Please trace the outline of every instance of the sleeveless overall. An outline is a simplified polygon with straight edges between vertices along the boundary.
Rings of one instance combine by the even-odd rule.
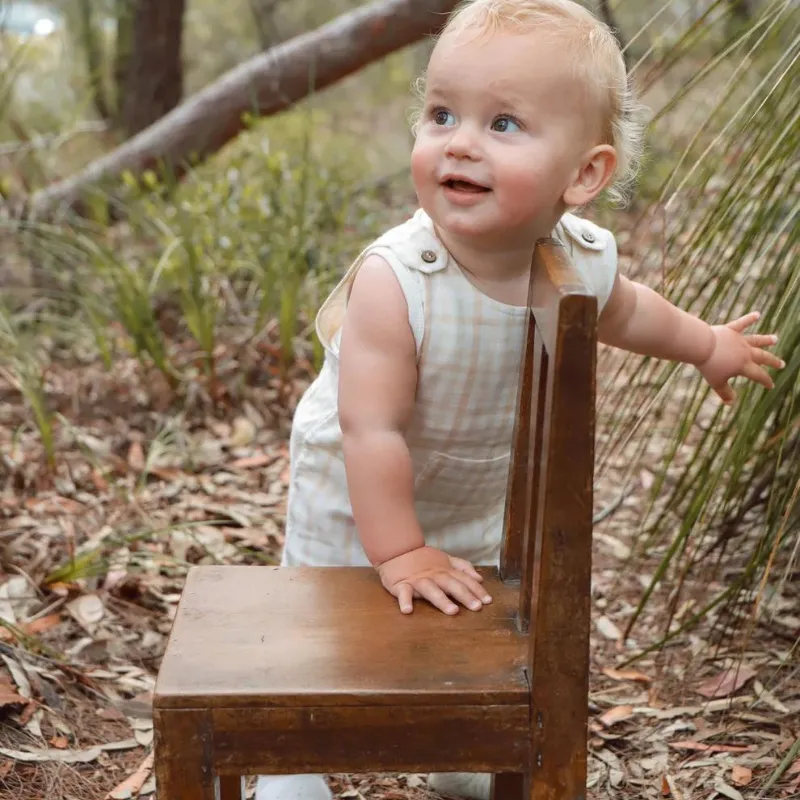
[[[324,366],[297,406],[290,441],[290,480],[283,565],[332,566],[369,566],[369,562],[360,544],[349,503],[337,405],[339,340],[350,287],[365,256],[378,253],[391,267],[406,298],[409,322],[417,346],[418,380],[414,415],[406,436],[415,477],[415,507],[427,544],[476,564],[496,564],[499,555],[526,309],[492,300],[472,285],[437,237],[431,219],[420,209],[412,218],[382,235],[364,250],[323,305],[316,319],[317,333],[326,350]],[[600,311],[608,300],[616,275],[616,247],[612,234],[586,220],[565,213],[553,234],[566,245],[573,263],[597,298]]]

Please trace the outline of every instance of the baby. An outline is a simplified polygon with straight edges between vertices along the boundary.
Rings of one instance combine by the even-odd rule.
[[[619,198],[635,172],[643,129],[617,41],[606,26],[572,0],[476,0],[463,4],[450,18],[431,55],[410,167],[420,208],[408,221],[382,235],[362,252],[318,313],[317,332],[326,352],[324,367],[297,407],[291,439],[291,472],[283,565],[372,565],[403,613],[412,613],[414,600],[425,600],[448,615],[492,602],[473,566],[498,563],[531,259],[536,239],[552,235],[561,240],[599,304],[599,340],[632,352],[694,364],[726,404],[735,398],[728,381],[738,375],[772,387],[765,365],[780,368],[784,363],[763,348],[778,341],[774,335],[745,335],[758,313],[714,327],[676,308],[653,291],[618,274],[613,234],[569,212],[587,206],[604,190]],[[259,779],[257,800],[331,797],[321,776],[302,775]],[[486,796],[487,779],[456,774],[431,776],[431,787],[453,794]]]

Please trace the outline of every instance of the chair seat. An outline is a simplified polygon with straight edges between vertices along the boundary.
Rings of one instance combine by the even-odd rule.
[[[528,640],[517,630],[518,587],[503,585],[495,569],[483,569],[484,583],[494,601],[477,613],[464,609],[450,617],[419,600],[412,615],[402,615],[372,568],[309,568],[242,566],[193,567],[188,577],[159,675],[154,701],[158,708],[210,709],[350,706],[468,705],[473,706],[529,705],[530,689],[525,670]]]

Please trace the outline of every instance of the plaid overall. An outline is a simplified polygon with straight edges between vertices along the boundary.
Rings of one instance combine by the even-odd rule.
[[[481,293],[468,280],[437,237],[431,219],[420,209],[411,219],[385,233],[362,252],[324,304],[317,317],[317,332],[326,350],[324,366],[299,403],[293,423],[290,445],[291,470],[283,561],[285,565],[334,566],[368,566],[353,519],[348,496],[337,405],[339,339],[350,287],[359,267],[368,253],[380,254],[390,265],[407,300],[409,323],[417,344],[418,376],[415,410],[407,435],[415,479],[415,507],[427,544],[476,564],[498,563],[526,308],[503,304]],[[569,249],[572,261],[603,307],[610,294],[616,274],[616,247],[612,233],[580,218],[565,213],[553,234]]]

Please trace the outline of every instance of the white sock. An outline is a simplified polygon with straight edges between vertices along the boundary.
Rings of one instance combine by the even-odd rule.
[[[489,800],[491,787],[491,775],[487,773],[430,773],[428,780],[428,787],[436,793],[458,797],[469,798],[469,800]]]
[[[323,776],[316,774],[298,774],[290,775],[259,776],[256,787],[255,800],[333,800],[332,794]]]

